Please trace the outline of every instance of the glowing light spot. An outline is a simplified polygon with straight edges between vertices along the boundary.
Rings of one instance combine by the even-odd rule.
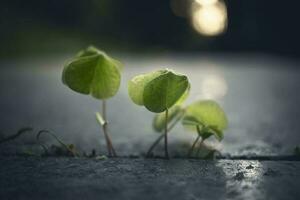
[[[227,26],[227,9],[224,3],[225,2],[220,1],[208,0],[197,0],[192,4],[191,15],[191,20],[193,28],[199,33],[208,36],[213,36],[218,35],[222,33],[226,30]]]
[[[196,0],[194,1],[202,5],[209,5],[214,4],[218,2],[218,0]]]

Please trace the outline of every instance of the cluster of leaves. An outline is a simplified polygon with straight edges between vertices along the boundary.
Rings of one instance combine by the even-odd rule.
[[[159,131],[164,130],[165,144],[165,156],[168,157],[167,140],[167,135],[168,129],[167,124],[174,119],[177,114],[180,113],[180,107],[178,106],[186,97],[189,91],[190,85],[187,77],[184,75],[176,73],[168,69],[160,70],[153,72],[136,76],[136,77],[129,81],[128,86],[129,95],[134,103],[141,106],[145,106],[150,112],[159,113],[166,112],[162,115],[158,115],[156,121],[155,126]]]
[[[147,155],[150,156],[154,148],[167,134],[180,120],[186,129],[197,133],[198,135],[188,154],[190,156],[200,138],[202,138],[198,149],[200,149],[203,142],[211,136],[215,136],[220,142],[223,138],[223,132],[227,126],[227,119],[225,114],[221,107],[216,102],[209,100],[197,101],[183,108],[183,103],[189,94],[190,88],[190,84],[186,76],[174,72],[167,69],[165,70],[160,70],[145,74],[139,75],[130,80],[128,86],[129,95],[134,103],[138,105],[145,106],[149,111],[157,113],[153,121],[153,126],[154,130],[161,133],[164,132],[153,144],[148,151]],[[167,151],[165,156],[168,157]]]
[[[223,136],[223,131],[227,126],[227,120],[225,114],[221,108],[216,102],[210,101],[202,101],[196,102],[184,108],[183,103],[189,94],[190,86],[187,76],[180,74],[168,69],[164,69],[145,74],[139,75],[130,80],[128,84],[128,89],[129,95],[133,102],[138,105],[143,106],[151,112],[157,113],[154,119],[153,124],[154,129],[158,132],[164,132],[155,142],[148,151],[148,155],[163,137],[165,141],[165,156],[168,157],[168,133],[181,119],[184,126],[189,130],[195,131],[198,135],[190,151],[192,151],[201,136],[200,147],[203,141],[211,136],[215,136],[218,140],[222,140]],[[67,64],[64,68],[62,77],[63,83],[73,90],[79,93],[93,96],[95,98],[103,101],[102,110],[102,116],[98,111],[96,115],[97,122],[102,126],[107,145],[109,155],[116,155],[107,131],[106,109],[105,100],[115,95],[119,88],[121,76],[121,63],[94,47],[90,47],[78,53],[72,61]],[[64,147],[71,152],[69,146]]]
[[[201,144],[208,138],[214,136],[217,140],[221,141],[224,137],[223,132],[227,127],[228,122],[225,113],[219,105],[215,101],[209,100],[202,100],[195,102],[186,107],[185,112],[182,123],[186,129],[197,133],[197,137],[190,150],[188,156],[192,154],[196,144],[201,136]],[[199,148],[202,148],[200,144]]]

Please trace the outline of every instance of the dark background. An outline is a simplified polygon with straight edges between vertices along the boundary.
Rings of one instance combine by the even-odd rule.
[[[229,0],[225,1],[228,13],[228,27],[226,32],[220,36],[212,37],[202,36],[192,29],[187,19],[175,15],[170,6],[170,0],[129,0],[61,0],[57,1],[49,0],[2,0],[0,8],[0,36],[1,40],[0,51],[0,57],[16,57],[46,53],[60,53],[85,47],[91,44],[114,50],[128,52],[156,52],[165,51],[188,52],[194,51],[217,52],[259,52],[296,57],[300,56],[299,43],[300,29],[299,24],[300,14],[299,10],[300,2],[295,0]],[[181,0],[182,10],[189,0]]]

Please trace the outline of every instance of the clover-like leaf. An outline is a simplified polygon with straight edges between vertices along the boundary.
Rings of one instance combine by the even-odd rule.
[[[129,81],[128,84],[128,89],[129,95],[131,99],[135,104],[140,105],[144,105],[144,101],[143,96],[145,86],[152,80],[157,77],[167,72],[167,70],[159,70],[157,71],[156,71],[140,75],[136,76]]]
[[[84,94],[89,94],[94,97],[98,99],[106,99],[111,97],[115,95],[119,88],[121,76],[120,72],[120,68],[121,64],[117,61],[111,58],[103,52],[93,47],[90,47],[78,53],[76,57],[64,67],[62,77],[63,83],[73,90],[79,93]]]
[[[168,117],[168,123],[169,123],[175,119],[177,118],[181,118],[183,116],[184,112],[184,108],[182,108],[182,105],[188,96],[190,91],[190,87],[188,87],[188,88],[185,92],[175,104],[176,105],[172,106],[169,110]],[[164,113],[157,113],[154,118],[153,121],[153,127],[155,131],[160,132],[163,130],[165,123],[166,118]]]
[[[186,108],[185,115],[182,122],[185,127],[194,129],[198,127],[199,127],[203,128],[197,132],[203,135],[204,133],[206,137],[210,135],[215,135],[218,140],[222,140],[223,138],[223,132],[227,127],[228,121],[227,123],[227,118],[224,112],[220,106],[215,102],[211,100],[204,100],[202,101],[198,101],[190,105]]]
[[[143,99],[145,107],[150,111],[158,113],[162,112],[170,108],[184,95],[186,91],[189,87],[189,83],[188,79],[185,75],[177,74],[171,71],[167,71],[152,80],[146,84],[144,90],[143,95]]]

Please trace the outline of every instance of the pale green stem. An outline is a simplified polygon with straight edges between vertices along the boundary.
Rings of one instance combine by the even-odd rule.
[[[117,156],[117,155],[114,149],[110,138],[108,132],[107,127],[106,110],[106,102],[104,99],[102,102],[102,115],[105,122],[106,123],[102,126],[104,134],[106,141],[108,153],[109,156]]]

